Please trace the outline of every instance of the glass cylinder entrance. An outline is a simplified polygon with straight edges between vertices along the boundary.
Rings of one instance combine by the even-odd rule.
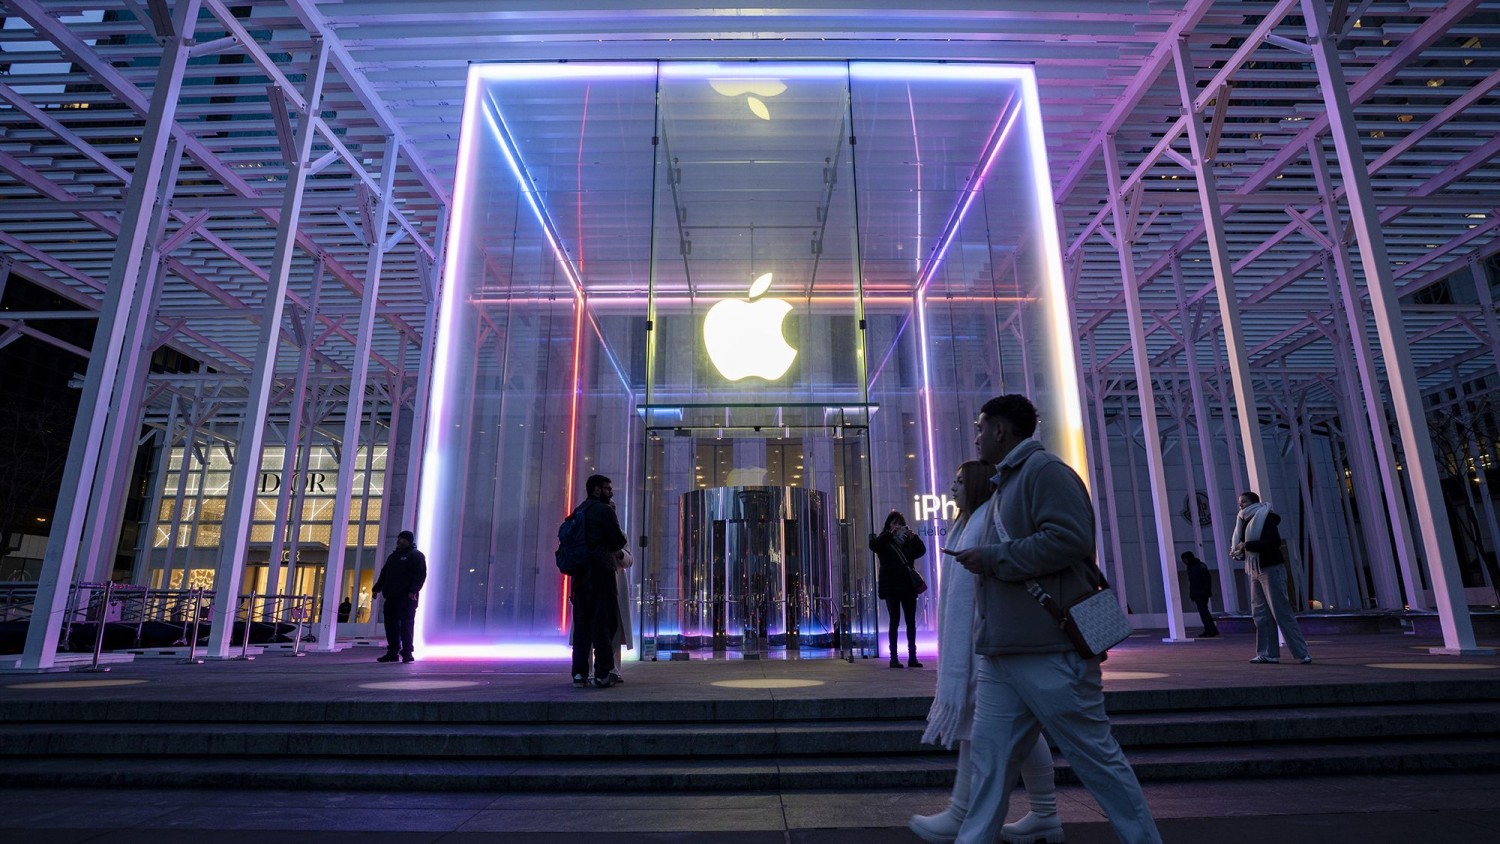
[[[704,648],[758,652],[767,649],[807,646],[816,649],[834,648],[838,618],[839,590],[832,559],[826,496],[816,491],[780,486],[702,488],[681,495],[679,520],[682,528],[677,557],[676,577],[682,597],[674,626],[680,631],[675,637],[657,633],[662,648]]]
[[[609,475],[633,557],[628,597],[640,658],[675,652],[875,656],[882,622],[867,535],[895,508],[937,548],[955,515],[945,496],[957,463],[972,456],[972,423],[981,403],[1000,392],[1027,392],[1041,409],[1045,444],[1082,469],[1077,381],[1032,70],[991,65],[824,62],[767,63],[576,63],[475,66],[470,73],[433,362],[417,530],[432,569],[419,620],[418,642],[431,656],[521,645],[559,653],[570,622],[568,584],[552,564],[558,522],[581,500],[587,475]],[[933,629],[932,590],[918,609],[922,628]],[[940,581],[935,555],[917,563],[930,584]]]

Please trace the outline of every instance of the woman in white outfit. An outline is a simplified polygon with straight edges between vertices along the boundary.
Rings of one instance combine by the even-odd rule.
[[[952,748],[955,742],[960,746],[954,787],[948,806],[939,814],[913,817],[908,826],[923,841],[945,844],[954,840],[967,813],[972,769],[970,746],[975,700],[974,610],[975,600],[975,576],[964,570],[948,552],[941,555],[938,619],[939,645],[936,692],[922,741]],[[1030,803],[1030,812],[1020,820],[1002,827],[1001,840],[1010,844],[1055,844],[1065,840],[1057,810],[1052,755],[1045,739],[1040,736],[1020,768]],[[953,551],[993,542],[991,518],[994,467],[980,461],[968,461],[961,466],[950,489],[961,513],[943,551]]]
[[[623,683],[624,679],[621,675],[623,649],[633,649],[632,623],[630,608],[630,593],[628,571],[633,564],[633,558],[626,548],[616,554],[613,568],[617,591],[617,624],[611,639],[615,652],[614,668],[611,672],[616,683]]]

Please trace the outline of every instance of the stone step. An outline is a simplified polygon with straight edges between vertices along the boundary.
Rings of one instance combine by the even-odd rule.
[[[496,724],[492,725],[286,724],[0,724],[0,758],[53,754],[104,756],[177,756],[224,755],[295,757],[330,757],[553,758],[707,758],[748,756],[930,753],[933,747],[920,744],[924,721],[872,721],[802,722],[773,725],[696,723],[682,724]]]
[[[924,719],[931,702],[930,696],[838,698],[748,696],[742,699],[680,700],[657,698],[654,690],[619,687],[607,690],[577,690],[576,698],[568,701],[522,700],[465,701],[435,700],[416,691],[412,700],[257,700],[125,699],[108,701],[24,699],[0,699],[0,724],[20,722],[137,722],[405,724],[476,723],[759,723],[804,721]],[[1400,681],[1323,685],[1311,674],[1307,685],[1106,691],[1106,704],[1112,718],[1133,714],[1259,710],[1250,717],[1267,717],[1268,713],[1327,707],[1500,701],[1500,679]],[[1287,666],[1281,670],[1316,671],[1316,666]]]
[[[688,758],[925,753],[932,749],[918,743],[926,723],[919,719],[792,721],[766,724],[728,723],[507,723],[489,724],[419,723],[241,724],[193,723],[6,723],[0,726],[0,758],[50,754],[110,756],[150,755],[163,756],[226,755],[297,757],[339,756],[362,757],[398,756],[460,758]],[[1119,714],[1111,717],[1115,735],[1125,748],[1238,744],[1500,734],[1500,703],[1463,703],[1336,706],[1291,711],[1227,710]]]
[[[1110,718],[1114,736],[1124,746],[1245,744],[1271,742],[1349,740],[1376,740],[1381,738],[1474,735],[1500,736],[1500,701],[1370,705],[1326,706],[1288,710],[1217,710],[1112,714]]]
[[[893,756],[858,756],[692,760],[622,759],[531,760],[371,758],[302,758],[293,760],[210,757],[135,758],[58,756],[7,759],[0,769],[0,787],[105,787],[263,789],[283,788],[424,791],[454,790],[584,792],[737,791],[804,789],[942,788],[951,785],[955,756],[948,753]],[[1319,776],[1436,771],[1491,770],[1500,765],[1500,738],[1407,739],[1372,743],[1312,742],[1218,748],[1146,748],[1128,752],[1138,777],[1147,781],[1284,776]],[[1058,758],[1058,779],[1066,784],[1077,781],[1065,760]]]

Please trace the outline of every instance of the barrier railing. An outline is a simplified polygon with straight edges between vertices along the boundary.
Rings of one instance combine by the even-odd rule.
[[[305,626],[312,620],[315,604],[314,596],[289,594],[267,595],[252,592],[239,597],[232,622],[238,625],[243,618],[243,631],[240,637],[241,659],[252,659],[248,651],[255,625],[271,625],[271,631],[267,636],[271,639],[280,636],[283,624],[293,628],[291,656],[298,657],[306,655],[302,648]]]
[[[0,586],[0,622],[26,620],[31,617],[35,602],[37,590],[37,582],[2,582]]]
[[[291,643],[290,656],[305,656],[303,645],[318,604],[313,596],[292,594],[262,595],[254,592],[240,596],[229,612],[217,613],[211,589],[156,589],[130,584],[81,582],[72,584],[63,608],[55,612],[63,617],[58,650],[73,653],[92,653],[87,671],[107,671],[101,660],[104,649],[152,647],[151,641],[189,647],[183,663],[202,664],[199,648],[206,626],[219,621],[231,624],[231,646],[240,648],[240,658],[250,658],[250,644]],[[34,582],[0,582],[0,621],[30,622],[35,610],[38,584]],[[146,625],[168,625],[177,629],[157,627],[148,631]]]
[[[71,641],[72,627],[80,623],[92,623],[95,627],[91,662],[86,671],[109,671],[108,667],[101,668],[100,661],[108,624],[134,625],[136,642],[140,640],[140,632],[145,620],[147,586],[106,583],[75,583],[69,594],[69,611],[65,617],[67,629],[64,635],[65,641]]]

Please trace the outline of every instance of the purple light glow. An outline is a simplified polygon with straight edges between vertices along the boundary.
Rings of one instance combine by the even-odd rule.
[[[902,264],[917,270],[916,285],[906,294],[865,295],[857,301],[863,307],[915,306],[920,360],[922,425],[927,447],[925,471],[934,490],[939,483],[932,367],[929,330],[925,289],[941,270],[946,255],[1019,119],[1024,118],[1034,183],[1035,220],[1049,309],[1056,385],[1077,385],[1077,360],[1071,346],[1072,323],[1061,266],[1061,253],[1033,69],[1015,66],[884,62],[666,63],[623,62],[474,65],[470,68],[462,117],[453,202],[439,297],[437,335],[432,342],[433,366],[416,527],[433,562],[428,585],[434,595],[455,590],[452,558],[457,539],[445,535],[438,516],[466,502],[448,500],[464,452],[471,420],[454,418],[463,386],[453,383],[466,350],[455,347],[462,307],[483,302],[463,298],[461,274],[466,238],[472,238],[482,186],[471,184],[483,156],[494,154],[483,136],[488,130],[538,223],[575,296],[575,355],[584,337],[583,318],[609,355],[595,311],[692,304],[690,296],[664,297],[625,284],[585,291],[584,281],[550,220],[544,198],[531,183],[513,136],[486,84],[668,78],[676,80],[754,79],[1012,83],[1019,87],[990,130],[990,141],[973,181],[962,189],[957,208],[924,265]],[[541,641],[429,645],[429,602],[421,603],[416,642],[425,656],[441,659],[565,659],[569,651],[565,644]],[[1063,449],[1061,455],[1087,478],[1083,447],[1080,397],[1076,389],[1061,389]],[[837,304],[856,301],[852,295],[810,297],[809,302]],[[573,401],[581,399],[580,366],[574,359]],[[960,296],[961,301],[1018,301],[1013,297]],[[612,354],[609,362],[629,393],[630,383]],[[517,304],[542,298],[494,299],[495,304]],[[921,640],[923,655],[936,651],[935,639]],[[568,422],[576,434],[579,413],[575,406]],[[574,445],[569,445],[568,460],[574,462]]]
[[[460,250],[468,219],[477,112],[479,108],[479,66],[471,66],[466,89],[455,175],[454,204],[450,214],[443,276],[439,287],[440,307],[437,335],[433,342],[433,366],[427,428],[418,505],[417,534],[422,537],[429,559],[447,560],[444,533],[436,529],[440,490],[451,469],[449,462],[454,451],[449,442],[454,427],[448,417],[448,387],[456,296],[450,288],[456,285]],[[426,652],[427,611],[431,601],[418,603],[414,640],[416,649]],[[427,587],[431,594],[446,586],[442,579],[446,569],[441,565],[429,566]]]

